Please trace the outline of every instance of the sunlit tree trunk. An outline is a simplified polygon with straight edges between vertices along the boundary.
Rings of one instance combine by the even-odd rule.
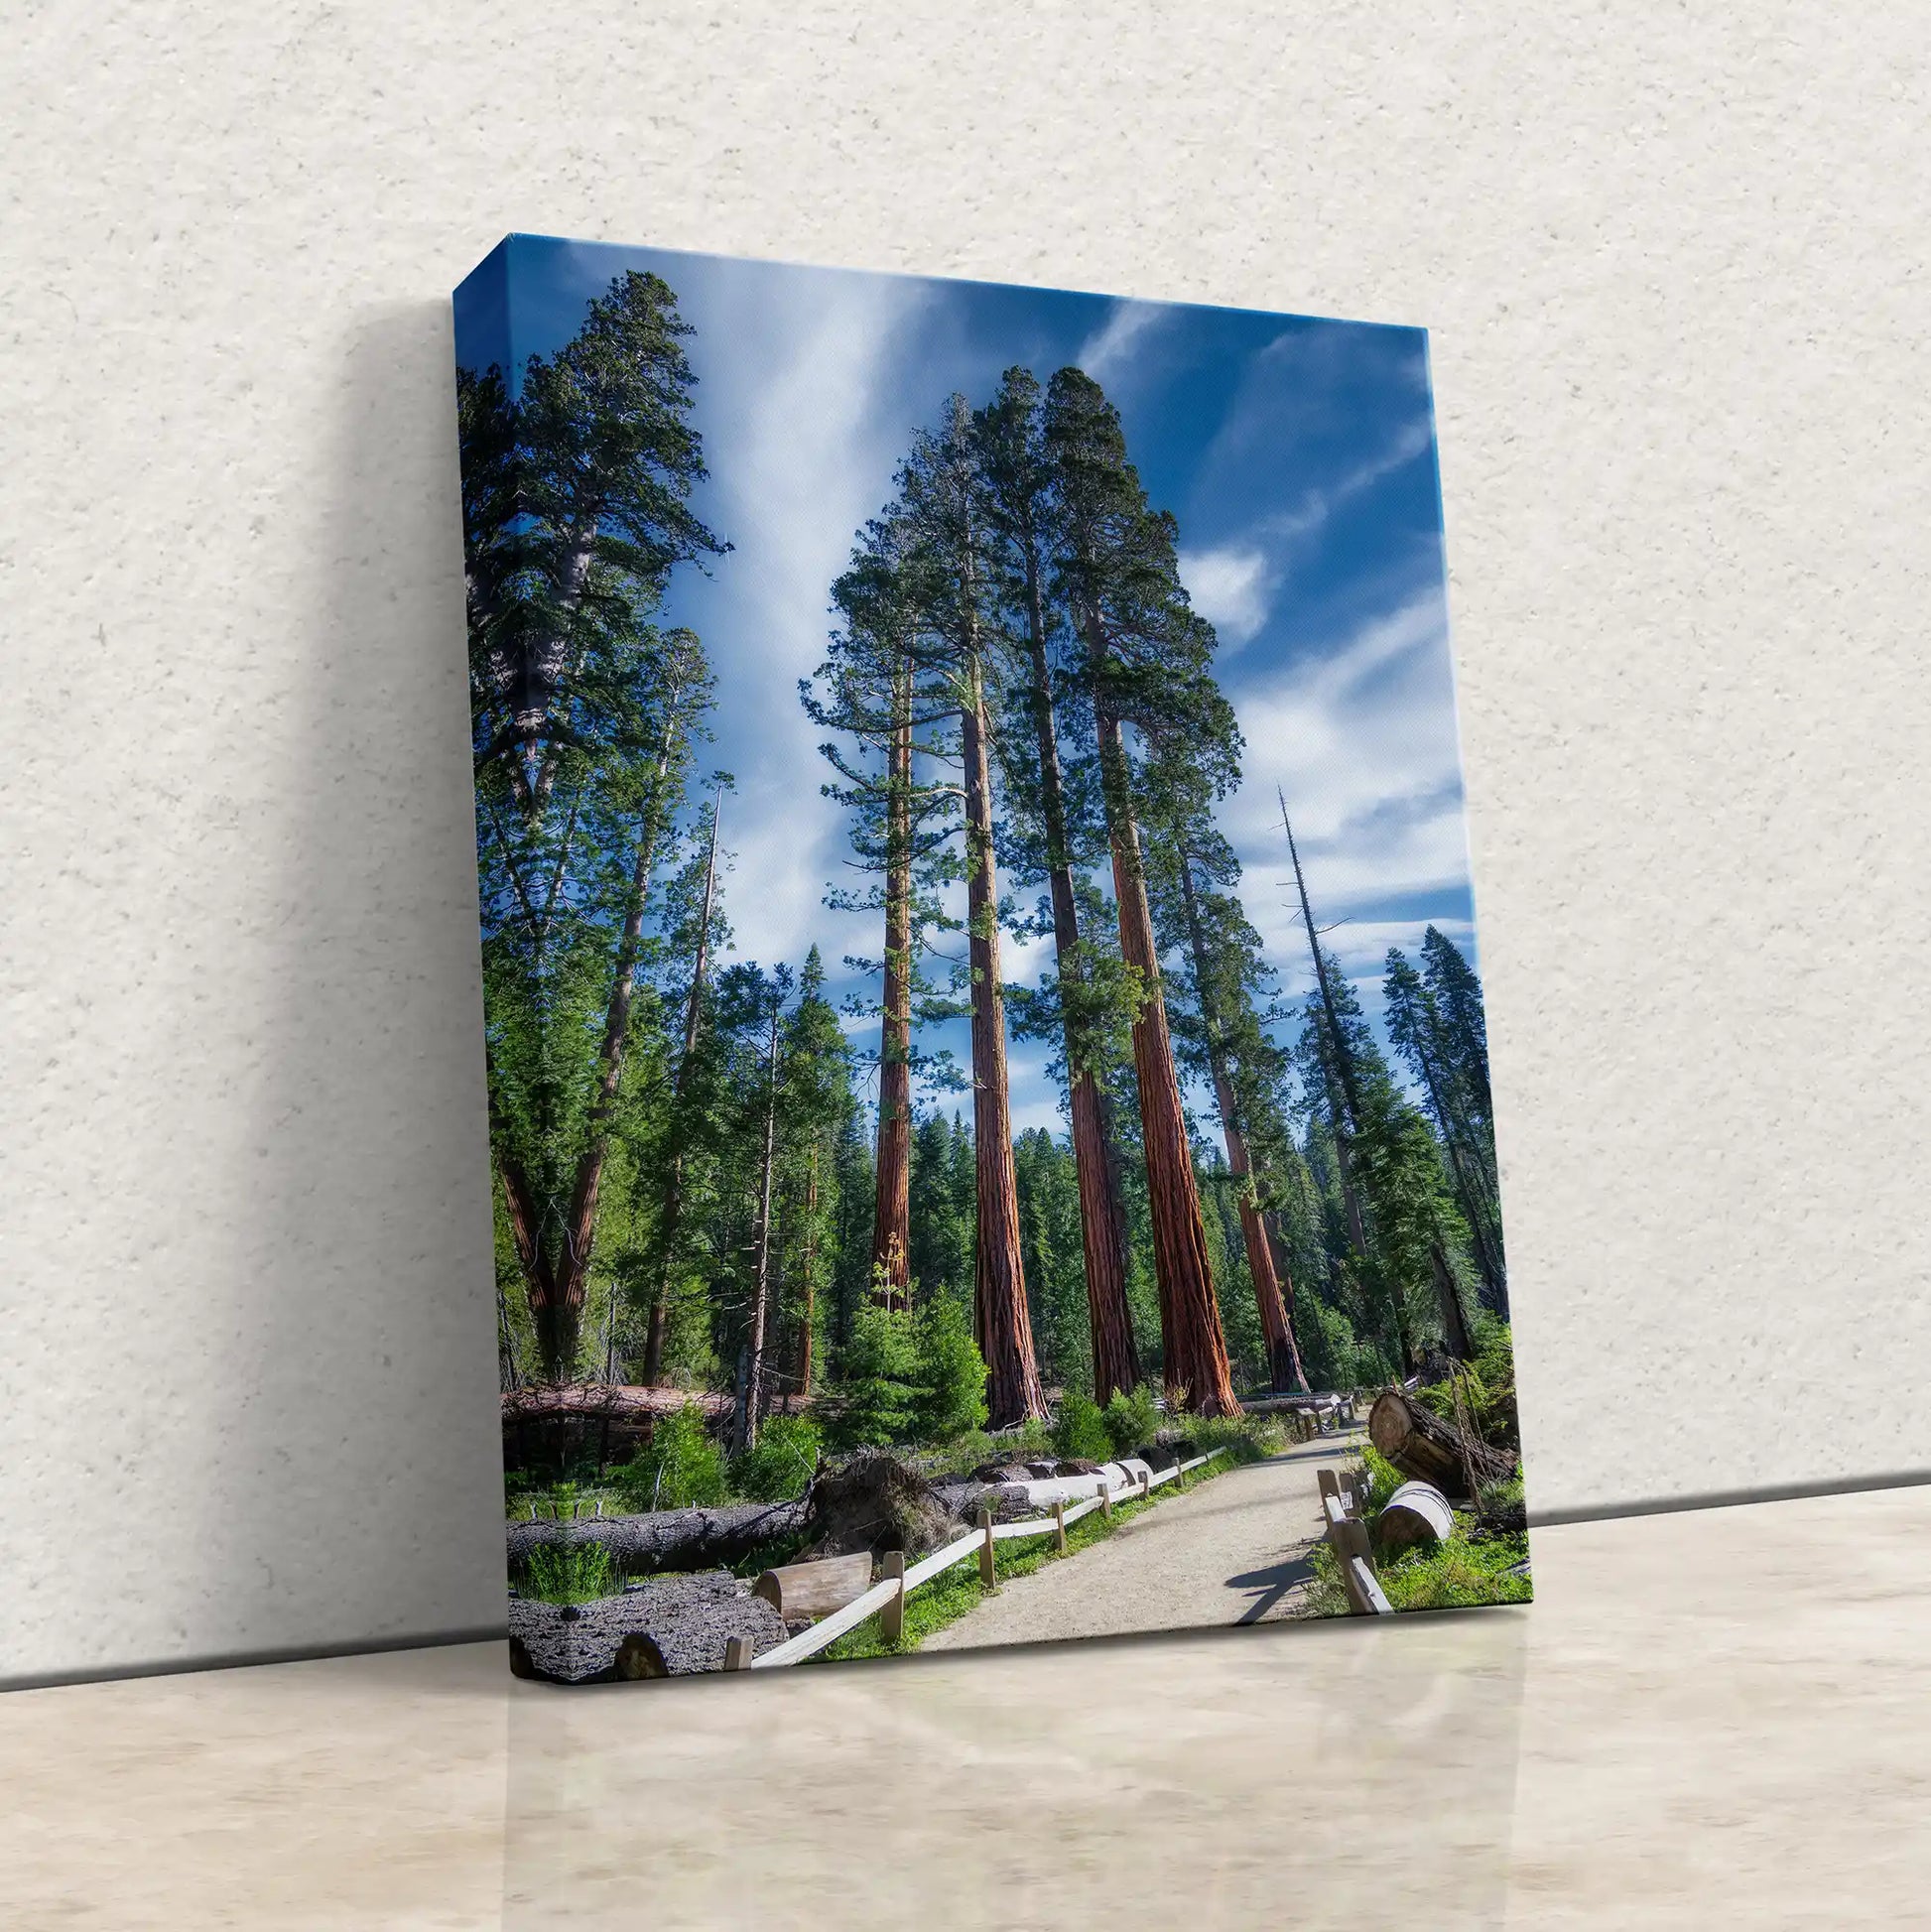
[[[1229,1169],[1235,1180],[1243,1241],[1269,1363],[1270,1385],[1278,1393],[1308,1387],[1272,1248],[1257,1200],[1250,1156],[1225,1056],[1222,1026],[1212,1004],[1207,942],[1189,852],[1179,852],[1179,869],[1203,1026]]]
[[[1126,1289],[1128,1259],[1124,1211],[1102,1095],[1086,1056],[1069,994],[1076,1000],[1084,978],[1064,780],[1052,704],[1043,606],[1037,569],[1029,563],[1028,581],[1031,691],[1038,749],[1041,797],[1067,1067],[1072,1137],[1079,1196],[1095,1397],[1103,1406],[1115,1392],[1136,1387],[1140,1371]]]
[[[1140,975],[1142,1000],[1132,1031],[1162,1325],[1164,1382],[1171,1391],[1185,1390],[1186,1406],[1211,1417],[1241,1412],[1233,1391],[1171,1044],[1119,720],[1101,702],[1096,718],[1122,958]]]
[[[974,1273],[976,1341],[986,1363],[989,1425],[998,1429],[1047,1415],[1044,1391],[1038,1375],[1021,1257],[1021,1236],[1011,1136],[984,693],[978,652],[967,653],[966,706],[963,713],[974,1113],[974,1150],[977,1208]]]

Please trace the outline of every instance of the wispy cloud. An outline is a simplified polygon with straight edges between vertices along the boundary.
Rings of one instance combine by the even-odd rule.
[[[726,806],[725,836],[738,851],[729,909],[740,958],[797,959],[816,938],[836,977],[841,953],[877,950],[869,924],[822,907],[827,881],[849,879],[843,815],[819,792],[826,771],[795,687],[824,660],[830,628],[829,586],[844,566],[856,528],[886,499],[908,429],[893,406],[892,379],[929,291],[916,281],[798,272],[777,283],[726,278],[693,293],[708,299],[696,341],[728,342],[732,352],[704,376],[708,461],[719,483],[715,522],[736,548],[694,597],[693,621],[713,643],[721,702],[735,708],[733,738],[756,746],[756,764],[737,771],[738,797]]]
[[[1281,575],[1262,547],[1252,543],[1236,543],[1202,551],[1180,551],[1178,559],[1180,574],[1196,609],[1214,625],[1224,646],[1245,644],[1261,629],[1269,614],[1272,596]]]
[[[1319,908],[1334,909],[1466,885],[1467,859],[1445,598],[1438,584],[1359,622],[1345,636],[1307,648],[1300,673],[1272,680],[1252,680],[1230,694],[1246,739],[1245,782],[1223,812],[1223,823],[1253,880],[1283,878],[1286,868],[1276,790],[1284,791]],[[1268,915],[1265,894],[1250,890],[1251,912],[1264,937],[1280,937],[1293,922]]]
[[[1104,323],[1083,343],[1076,358],[1079,367],[1100,384],[1116,382],[1130,367],[1146,336],[1174,313],[1162,305],[1120,299],[1114,303]]]

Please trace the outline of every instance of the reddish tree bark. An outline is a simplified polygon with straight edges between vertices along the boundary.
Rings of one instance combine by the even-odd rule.
[[[1044,1393],[1037,1369],[1023,1272],[1016,1181],[1011,1139],[985,710],[980,663],[975,650],[968,654],[966,703],[963,715],[963,749],[965,761],[976,1194],[975,1324],[979,1349],[986,1362],[989,1426],[998,1429],[1047,1415]]]
[[[909,1186],[911,1138],[910,1056],[912,846],[911,816],[912,762],[911,675],[908,662],[895,681],[894,702],[897,718],[889,755],[886,910],[871,1293],[886,1308],[906,1305],[909,1287]]]
[[[1076,1020],[1068,1006],[1068,989],[1076,994],[1084,981],[1064,781],[1052,704],[1043,602],[1036,558],[1028,552],[1027,573],[1031,689],[1040,772],[1040,788],[1069,1087],[1069,1100],[1089,1307],[1095,1399],[1103,1406],[1115,1392],[1136,1387],[1141,1375],[1126,1289],[1128,1255],[1124,1210],[1117,1183],[1117,1167],[1102,1095],[1083,1053]]]
[[[1239,1184],[1239,1211],[1244,1246],[1269,1361],[1270,1387],[1278,1393],[1308,1387],[1288,1313],[1274,1253],[1255,1195],[1252,1164],[1227,1064],[1220,1015],[1215,1011],[1210,988],[1206,936],[1193,876],[1191,854],[1183,846],[1179,858],[1184,902],[1202,1021],[1230,1173]]]
[[[1207,1416],[1239,1414],[1211,1270],[1205,1230],[1172,1052],[1119,719],[1101,702],[1096,718],[1122,956],[1141,977],[1144,997],[1132,1030],[1162,1324],[1164,1379],[1169,1389],[1185,1389],[1187,1406]]]

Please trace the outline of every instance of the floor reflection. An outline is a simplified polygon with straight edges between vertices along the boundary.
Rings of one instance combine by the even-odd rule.
[[[777,1677],[562,1690],[518,1684],[510,1706],[504,1926],[518,1932],[571,1925],[1008,1928],[1176,1924],[1190,1932],[1326,1918],[1482,1928],[1503,1922],[1528,1623],[1522,1612],[1499,1610],[1369,1624],[1282,1624],[1175,1638],[1136,1638],[801,1669]]]

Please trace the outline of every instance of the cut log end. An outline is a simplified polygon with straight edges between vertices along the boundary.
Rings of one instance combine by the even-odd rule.
[[[1471,1485],[1507,1478],[1514,1468],[1511,1458],[1459,1430],[1392,1387],[1378,1395],[1368,1418],[1368,1437],[1380,1454],[1404,1476],[1431,1485],[1449,1495],[1469,1497]]]

